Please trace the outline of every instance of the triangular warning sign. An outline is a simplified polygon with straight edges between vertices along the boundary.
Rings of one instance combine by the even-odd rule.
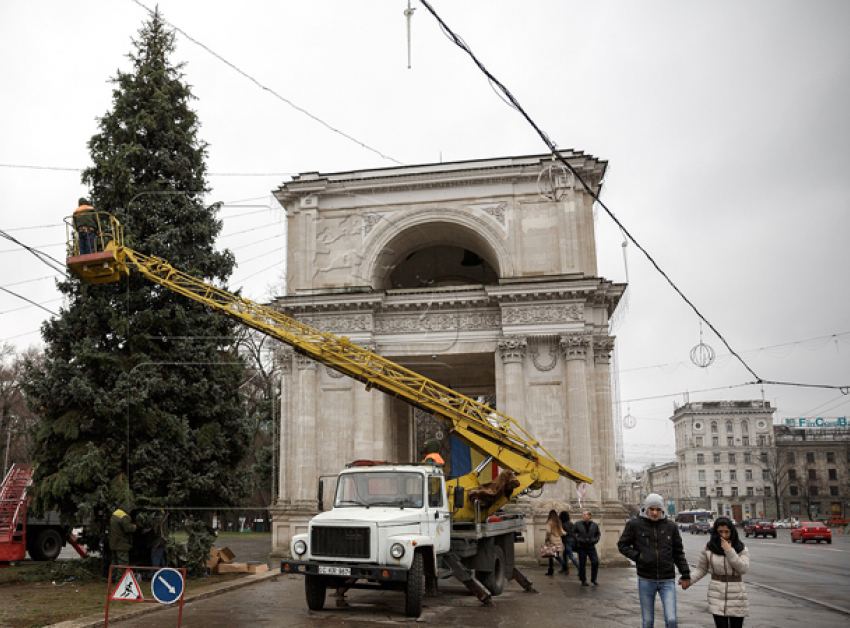
[[[119,584],[113,592],[110,599],[114,600],[129,601],[144,601],[139,584],[136,580],[135,576],[131,569],[127,569]]]

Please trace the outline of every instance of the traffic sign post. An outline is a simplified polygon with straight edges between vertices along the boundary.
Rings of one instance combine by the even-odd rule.
[[[108,577],[104,628],[108,628],[110,601],[129,601],[162,604],[170,604],[179,603],[177,627],[181,626],[184,601],[186,569],[111,565]],[[135,573],[142,571],[155,571],[151,580],[151,593],[154,599],[145,599]],[[125,570],[117,587],[112,588],[112,581],[113,569],[117,572]]]

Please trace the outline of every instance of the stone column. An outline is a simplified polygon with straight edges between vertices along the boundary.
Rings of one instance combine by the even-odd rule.
[[[589,476],[592,474],[594,448],[591,440],[590,417],[587,387],[587,354],[589,343],[589,336],[582,333],[563,335],[560,340],[560,346],[565,358],[566,366],[567,411],[570,451],[570,467],[576,471]],[[597,502],[596,484],[587,486],[585,502]]]
[[[292,460],[291,433],[293,419],[291,399],[292,389],[292,366],[294,351],[289,347],[284,347],[277,356],[281,369],[280,425],[279,462],[279,478],[277,502],[281,506],[288,506],[291,501],[291,488],[288,481],[292,476],[290,465]]]
[[[498,342],[498,353],[504,365],[504,409],[499,409],[505,414],[513,418],[521,425],[527,428],[525,413],[525,390],[523,370],[523,362],[527,349],[527,341],[524,337],[510,336],[501,338]]]
[[[317,465],[316,394],[317,363],[306,356],[295,354],[298,386],[296,393],[296,407],[294,415],[292,455],[293,459],[291,484],[293,488],[291,505],[296,509],[313,510],[317,508],[316,496],[318,471]]]
[[[598,449],[600,459],[602,499],[606,501],[617,501],[617,491],[615,457],[615,440],[613,421],[611,391],[610,356],[614,346],[614,338],[607,336],[599,336],[594,339],[594,355],[596,375],[596,387],[595,392],[596,398],[598,430],[600,438]]]

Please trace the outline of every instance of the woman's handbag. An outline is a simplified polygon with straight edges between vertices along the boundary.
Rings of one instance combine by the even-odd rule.
[[[550,557],[554,557],[558,556],[558,552],[554,545],[549,542],[547,542],[542,545],[541,550],[541,557],[545,558]]]

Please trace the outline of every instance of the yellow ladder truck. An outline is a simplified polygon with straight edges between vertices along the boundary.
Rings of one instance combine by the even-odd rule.
[[[274,310],[228,292],[174,269],[167,261],[125,247],[123,228],[112,215],[99,211],[97,252],[81,256],[73,229],[68,221],[68,267],[82,281],[94,284],[119,281],[134,270],[153,281],[291,346],[295,351],[382,392],[392,395],[445,421],[456,438],[484,455],[484,463],[467,475],[446,481],[441,469],[432,464],[402,464],[357,460],[339,473],[333,508],[312,518],[308,533],[294,536],[291,545],[293,560],[283,560],[281,571],[304,576],[307,604],[313,611],[322,609],[328,587],[343,593],[350,588],[383,588],[404,591],[406,616],[420,616],[423,594],[436,595],[438,579],[455,576],[486,605],[503,590],[507,579],[514,578],[528,591],[532,585],[514,566],[514,544],[526,529],[524,514],[502,512],[502,507],[526,490],[536,490],[563,477],[581,483],[593,480],[560,464],[512,418],[440,384],[351,343],[349,339],[317,330]],[[491,462],[503,470],[497,479],[482,485],[485,466]]]

